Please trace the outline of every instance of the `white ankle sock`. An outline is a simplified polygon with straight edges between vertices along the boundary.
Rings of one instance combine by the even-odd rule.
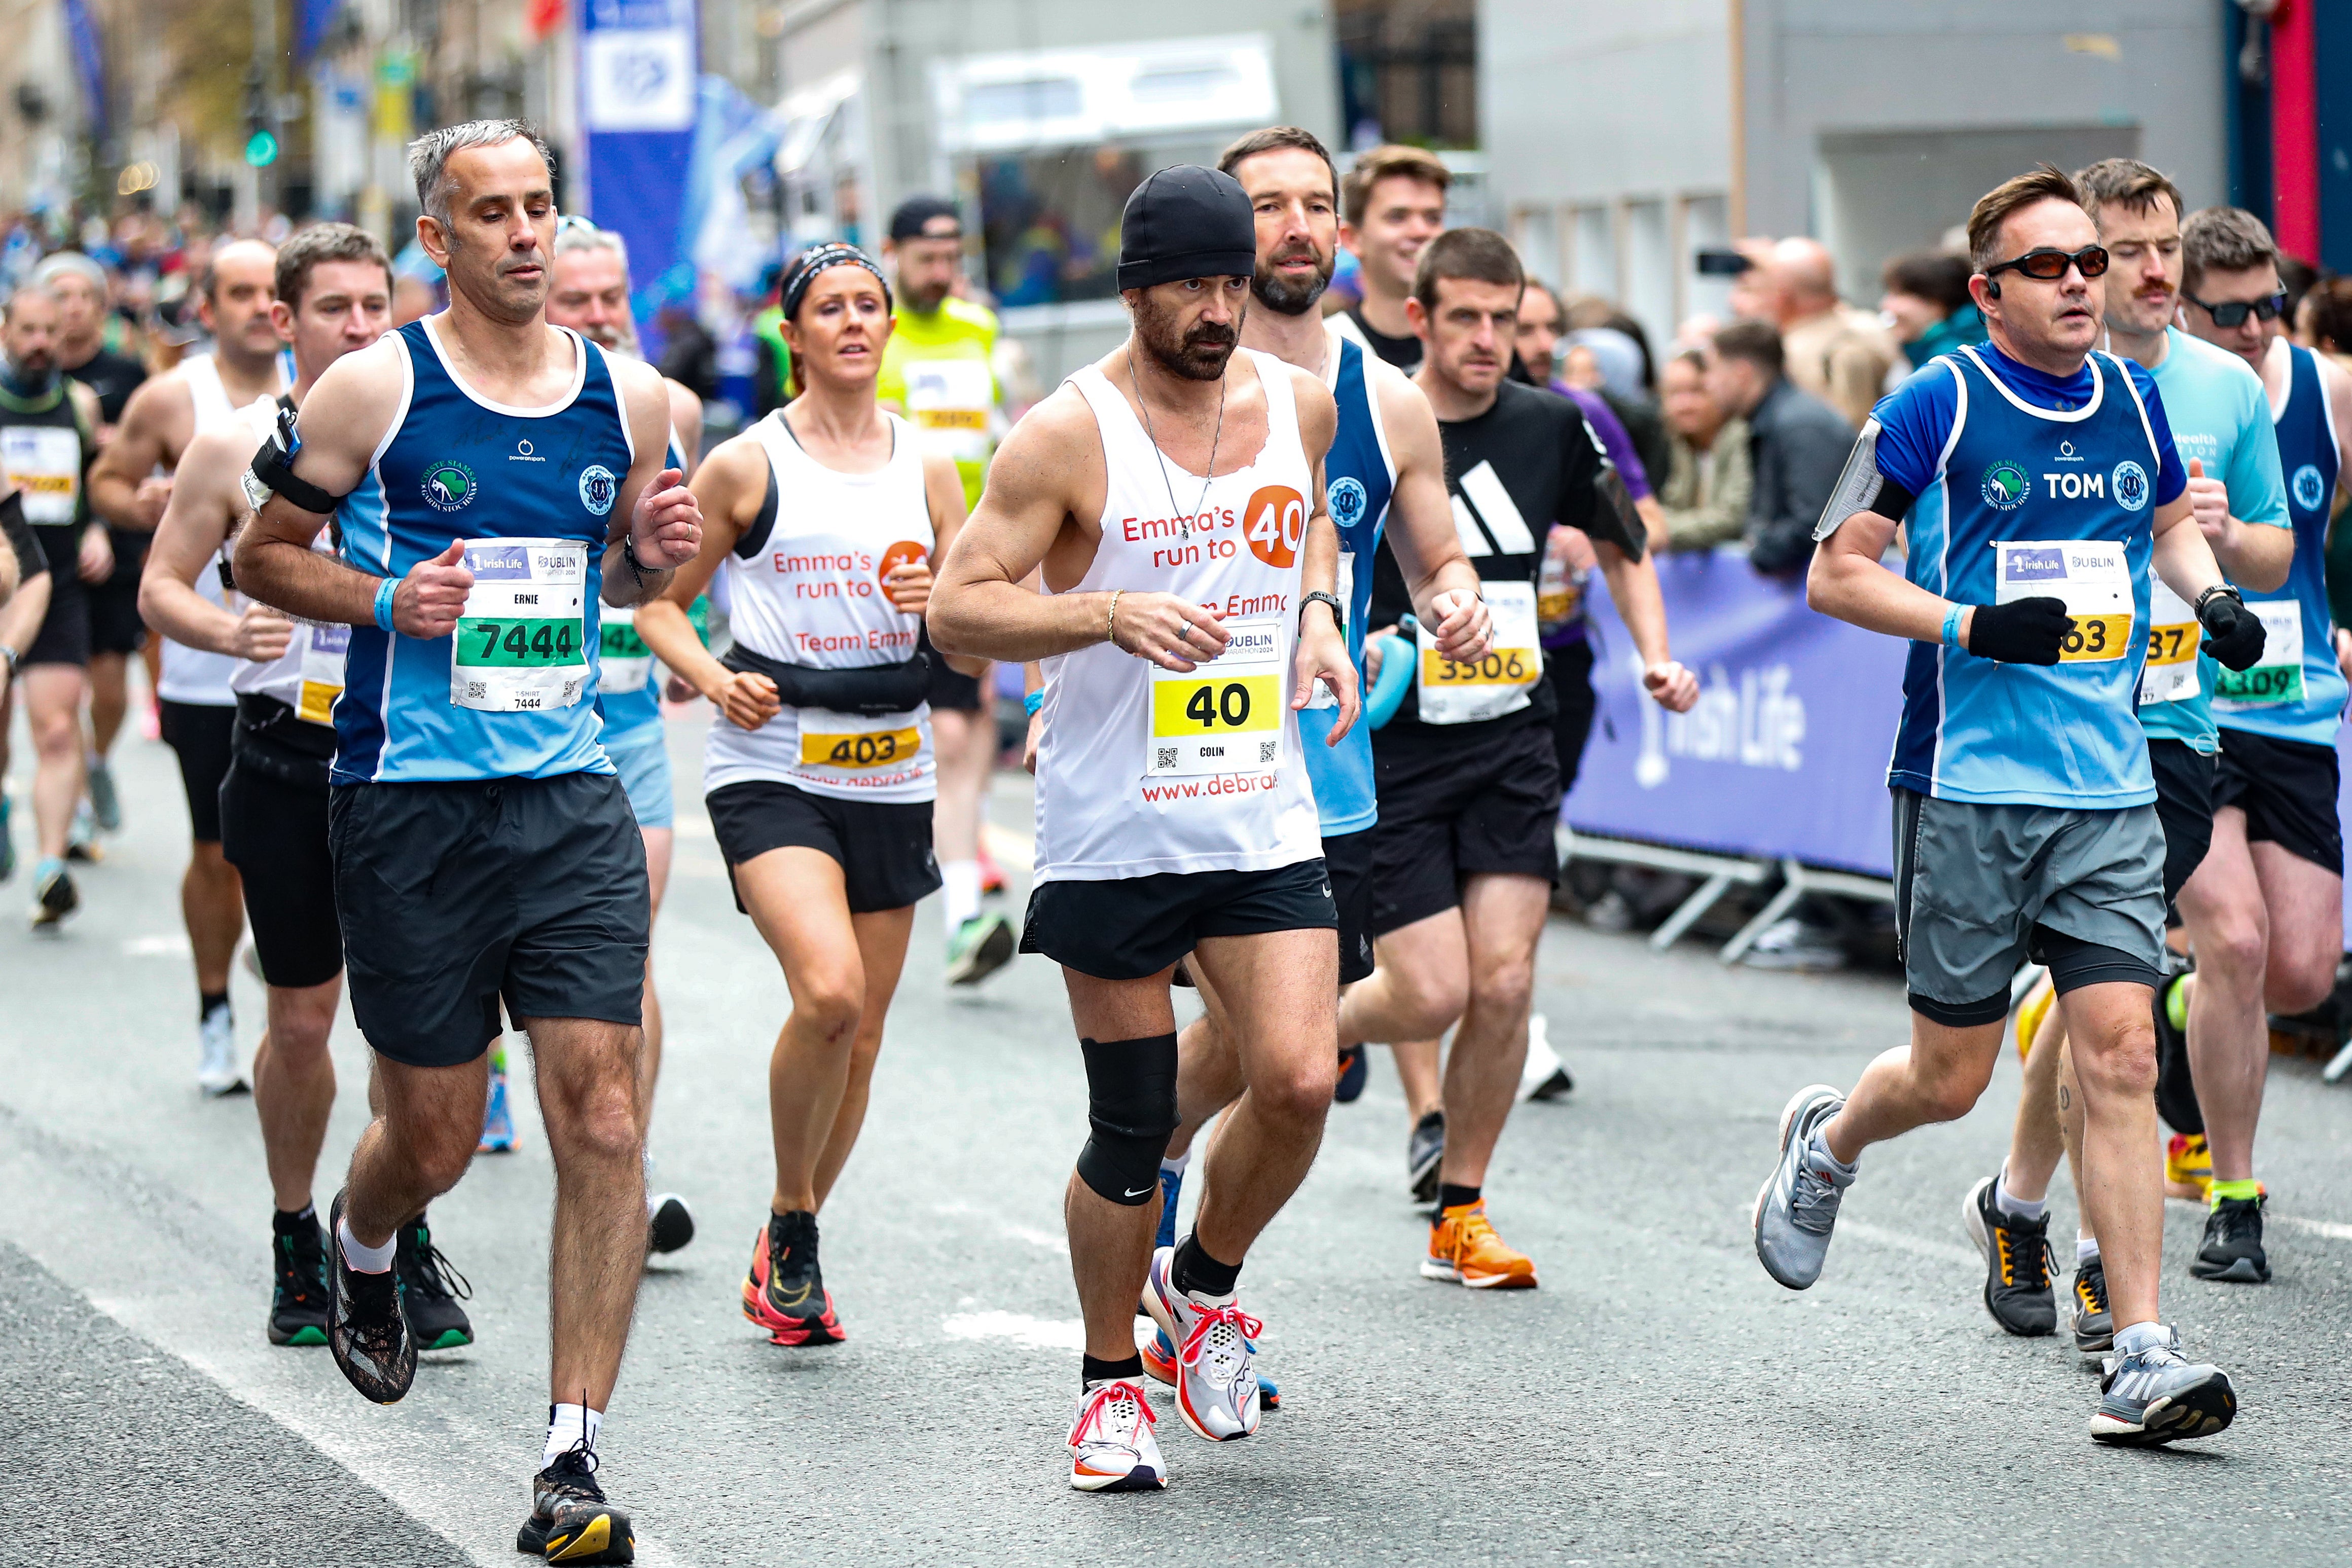
[[[2149,1321],[2118,1327],[2114,1334],[2114,1350],[2119,1355],[2129,1355],[2138,1351],[2166,1343],[2167,1330],[2160,1322]]]
[[[575,1445],[584,1434],[591,1451],[594,1449],[601,1428],[604,1413],[578,1404],[559,1403],[551,1406],[550,1422],[542,1456],[541,1469],[552,1464],[557,1457]]]
[[[2010,1194],[2006,1186],[2005,1170],[1997,1180],[1993,1192],[1994,1206],[2002,1213],[2011,1218],[2033,1221],[2044,1219],[2047,1210],[2046,1201],[2030,1201],[2018,1198]]]
[[[951,937],[965,921],[980,914],[982,906],[982,873],[977,860],[942,862],[940,868],[942,879],[942,904],[946,933]]]
[[[2077,1268],[2099,1258],[2100,1252],[2098,1241],[2095,1237],[2078,1236],[2076,1247]]]
[[[1171,1157],[1163,1157],[1160,1163],[1162,1173],[1172,1173],[1181,1178],[1189,1166],[1192,1152],[1189,1146],[1183,1154]]]
[[[397,1236],[379,1248],[369,1248],[357,1241],[345,1218],[338,1223],[338,1242],[347,1265],[355,1271],[383,1274],[392,1268],[396,1249]]]

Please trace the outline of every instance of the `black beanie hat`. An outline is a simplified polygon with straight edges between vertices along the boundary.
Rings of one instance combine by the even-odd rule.
[[[935,196],[918,194],[904,200],[892,214],[887,235],[894,243],[924,237],[927,225],[934,219],[943,217],[956,221],[960,235],[961,227],[960,210],[954,204]]]
[[[1117,286],[1121,291],[1196,277],[1254,276],[1255,266],[1255,214],[1245,192],[1234,178],[1219,171],[1186,163],[1161,170],[1148,177],[1128,199],[1123,215]]]

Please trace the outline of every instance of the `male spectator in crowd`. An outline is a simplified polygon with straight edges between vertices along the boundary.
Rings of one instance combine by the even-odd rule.
[[[1434,154],[1419,148],[1386,144],[1360,153],[1341,183],[1343,217],[1339,243],[1357,256],[1361,267],[1362,298],[1337,318],[1339,329],[1409,376],[1418,369],[1423,354],[1423,340],[1413,334],[1406,311],[1422,248],[1444,229],[1450,171]]]
[[[150,535],[142,530],[109,526],[113,567],[107,580],[86,587],[90,638],[89,667],[89,724],[86,787],[97,829],[114,833],[121,825],[120,803],[110,767],[110,750],[128,710],[127,663],[148,641],[138,606],[138,588]],[[111,438],[132,392],[147,377],[140,360],[108,349],[105,340],[109,321],[107,274],[98,262],[80,253],[62,252],[47,258],[34,272],[35,281],[56,293],[60,308],[59,368],[96,393],[100,412],[95,444],[101,452]]]
[[[1664,525],[1656,533],[1664,549],[1701,549],[1738,539],[1745,534],[1754,484],[1748,421],[1728,413],[1708,391],[1706,356],[1694,350],[1682,350],[1670,358],[1661,376],[1662,409],[1671,442],[1669,468],[1657,495]]]
[[[1970,264],[1965,256],[1946,251],[1926,249],[1889,258],[1883,270],[1882,316],[1893,319],[1895,337],[1913,369],[1958,348],[1987,340],[1982,319],[1968,292]]]
[[[1782,335],[1768,322],[1742,319],[1717,332],[1706,378],[1707,392],[1727,413],[1748,421],[1754,486],[1745,531],[1756,569],[1772,573],[1802,570],[1811,557],[1811,531],[1836,484],[1853,441],[1853,430],[1837,410],[1792,383],[1784,368]]]
[[[1561,380],[1556,370],[1565,316],[1559,297],[1545,283],[1530,277],[1521,299],[1509,379],[1558,392],[1576,402],[1602,444],[1644,525],[1652,546],[1663,546],[1664,516],[1654,498],[1646,464],[1604,393]]]
[[[1829,404],[1845,418],[1849,441],[1884,392],[1897,353],[1874,319],[1847,309],[1837,296],[1833,260],[1819,240],[1793,236],[1773,246],[1770,265],[1776,287],[1777,321],[1782,339],[1786,373],[1797,387]]]

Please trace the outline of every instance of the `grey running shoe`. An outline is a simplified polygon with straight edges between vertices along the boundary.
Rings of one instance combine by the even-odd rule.
[[[2211,1207],[2206,1218],[2201,1247],[2189,1267],[2192,1276],[2210,1281],[2247,1283],[2267,1283],[2272,1274],[2264,1249],[2263,1213],[2266,1194],[2249,1199],[2224,1198]]]
[[[2107,1295],[2102,1260],[2095,1255],[2079,1263],[2073,1281],[2069,1300],[2070,1322],[2077,1352],[2084,1355],[2102,1355],[2113,1349],[2115,1324]]]
[[[1853,1179],[1820,1168],[1810,1154],[1812,1133],[1843,1106],[1845,1095],[1831,1086],[1816,1084],[1801,1091],[1787,1103],[1780,1119],[1780,1157],[1776,1170],[1759,1193],[1753,1218],[1758,1255],[1769,1274],[1786,1288],[1807,1290],[1819,1277],[1844,1186]]]
[[[1247,1437],[1257,1429],[1263,1397],[1254,1365],[1254,1342],[1263,1335],[1263,1324],[1239,1311],[1234,1297],[1208,1301],[1177,1290],[1171,1279],[1173,1249],[1159,1249],[1154,1253],[1142,1301],[1150,1315],[1177,1349],[1176,1404],[1186,1425],[1202,1437],[1218,1442]]]
[[[118,791],[107,760],[100,759],[89,763],[87,775],[87,791],[96,826],[101,831],[109,833],[120,832],[121,826],[121,813]]]
[[[1964,1227],[1984,1257],[1987,1270],[1982,1299],[1994,1320],[2011,1335],[2039,1337],[2054,1333],[2057,1312],[2052,1280],[2053,1266],[2047,1236],[2048,1219],[2030,1220],[2007,1215],[1995,1201],[1996,1176],[1982,1177],[1970,1190],[1963,1206]]]
[[[1431,1111],[1417,1121],[1409,1135],[1408,1166],[1410,1189],[1414,1201],[1424,1204],[1433,1203],[1438,1196],[1445,1134],[1445,1120],[1443,1109]]]
[[[2218,1434],[2231,1424],[2236,1409],[2234,1388],[2227,1374],[2210,1364],[2189,1364],[2180,1353],[2178,1332],[2167,1327],[2163,1343],[2129,1354],[2105,1359],[2101,1402],[2090,1423],[2091,1435],[2097,1441],[2124,1446],[2149,1446]]]
[[[989,910],[964,920],[950,941],[946,971],[947,983],[958,987],[976,985],[1013,961],[1016,949],[1016,936],[1009,919],[1000,911]]]

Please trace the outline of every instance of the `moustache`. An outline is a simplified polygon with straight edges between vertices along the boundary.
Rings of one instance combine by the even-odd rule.
[[[1234,327],[1204,322],[1187,332],[1184,341],[1187,348],[1198,345],[1230,346],[1237,344],[1237,329]]]

